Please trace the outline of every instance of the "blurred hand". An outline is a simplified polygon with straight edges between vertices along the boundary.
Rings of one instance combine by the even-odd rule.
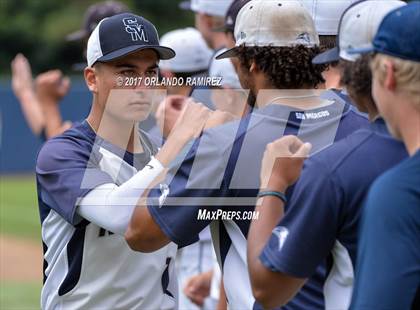
[[[209,272],[202,273],[192,277],[188,280],[183,290],[184,294],[195,304],[199,306],[203,306],[205,300],[210,294],[211,283],[212,277],[212,271],[207,271]]]
[[[215,110],[217,111],[212,111],[211,114],[208,119],[205,126],[205,129],[207,129],[219,126],[236,119],[234,115],[228,112],[226,112],[219,110]]]
[[[183,110],[186,103],[188,99],[188,97],[177,95],[169,95],[160,103],[157,109],[155,114],[159,128],[162,130],[163,137],[167,138],[172,130],[178,118]]]
[[[16,96],[20,99],[28,92],[33,92],[33,84],[32,73],[30,65],[26,57],[21,54],[17,54],[11,63],[12,75],[12,88]]]
[[[36,90],[37,95],[41,104],[48,103],[58,103],[68,92],[70,88],[70,80],[68,77],[64,77],[60,70],[51,70],[37,76],[35,80]]]
[[[311,147],[311,143],[304,143],[295,136],[285,136],[267,145],[262,162],[261,175],[261,188],[266,189],[284,191],[296,182],[300,175],[304,161],[309,154]]]

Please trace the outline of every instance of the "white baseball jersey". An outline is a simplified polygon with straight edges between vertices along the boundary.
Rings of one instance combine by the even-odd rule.
[[[132,251],[128,246],[123,236],[112,233],[80,217],[76,211],[78,202],[93,189],[101,185],[112,183],[120,186],[138,171],[142,169],[156,150],[144,134],[144,153],[140,154],[129,153],[114,146],[97,136],[85,121],[46,143],[39,154],[36,169],[39,206],[42,226],[42,239],[44,247],[44,284],[41,295],[41,308],[46,309],[177,309],[177,283],[174,271],[174,263],[177,247],[173,242],[156,252],[145,254]]]

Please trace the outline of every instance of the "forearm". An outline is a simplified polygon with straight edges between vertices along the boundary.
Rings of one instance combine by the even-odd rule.
[[[43,112],[35,94],[32,89],[31,89],[21,93],[21,94],[17,95],[19,100],[21,104],[22,111],[29,126],[32,131],[35,135],[39,135],[44,127],[45,125]]]
[[[264,266],[259,258],[265,246],[268,242],[272,234],[273,230],[281,220],[284,214],[284,204],[283,200],[275,196],[266,196],[261,198],[257,202],[256,210],[259,212],[259,218],[252,221],[248,237],[248,265],[253,293],[256,300],[266,308],[271,309],[286,304],[297,292],[304,283],[306,279],[301,279],[290,276],[283,273],[270,270]],[[272,177],[264,191],[275,191],[285,193],[287,189],[287,185],[280,179]]]
[[[172,162],[185,146],[188,142],[189,140],[182,136],[183,135],[178,135],[175,131],[168,138],[162,147],[159,151],[155,156],[155,158],[161,162],[165,167],[168,166]]]
[[[273,285],[276,281],[277,278],[275,273],[266,268],[261,262],[259,258],[272,233],[272,231],[281,219],[283,215],[283,203],[279,198],[271,196],[267,196],[259,199],[257,202],[256,210],[260,216],[252,221],[248,235],[247,257],[248,261],[248,267],[254,296],[262,305],[269,307],[272,303],[272,302],[277,300],[276,296],[279,296],[279,288],[277,283]]]
[[[152,185],[164,170],[164,167],[156,159],[152,159],[147,166],[119,187],[114,184],[107,184],[99,186],[93,190],[80,201],[77,211],[79,215],[101,227],[112,232],[120,235],[124,235],[128,227],[134,210],[136,206],[146,205],[142,199],[144,194]]]
[[[39,96],[38,99],[42,108],[42,111],[45,117],[45,126],[46,134],[47,138],[51,138],[61,133],[61,130],[63,123],[58,103],[54,99],[50,98],[44,98],[43,96]]]
[[[225,291],[223,281],[222,279],[220,282],[220,290],[219,299],[216,310],[227,310],[227,300]]]

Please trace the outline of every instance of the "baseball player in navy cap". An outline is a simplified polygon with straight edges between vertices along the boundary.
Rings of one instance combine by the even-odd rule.
[[[303,154],[295,153],[302,143],[289,137],[278,141],[267,147],[262,166],[261,179],[266,181],[261,188],[262,192],[271,191],[274,197],[264,197],[261,205],[257,207],[263,218],[253,221],[248,238],[249,267],[254,288],[260,299],[268,307],[280,305],[287,301],[288,294],[273,294],[273,287],[293,295],[306,280],[311,277],[319,264],[328,259],[325,282],[323,288],[326,309],[348,309],[350,302],[353,285],[359,236],[359,225],[365,199],[369,188],[377,177],[403,160],[407,155],[403,145],[391,137],[383,119],[379,117],[374,103],[369,103],[368,111],[371,122],[370,126],[357,131],[308,159],[290,198],[282,201],[281,196],[298,178],[303,160],[298,158]],[[342,22],[350,33],[359,33],[351,41],[353,46],[363,46],[369,43],[369,34],[374,33],[386,13],[397,7],[404,6],[404,1],[360,1],[350,7],[343,15]],[[358,100],[358,106],[365,108],[367,99],[364,90],[354,88],[352,92]],[[348,53],[348,45],[341,45],[341,53]],[[283,205],[287,208],[283,217]]]
[[[394,10],[387,15],[382,22],[371,45],[360,49],[354,52],[373,52],[372,70],[373,76],[373,95],[381,115],[386,121],[391,133],[403,142],[410,156],[405,160],[379,177],[370,189],[365,208],[357,266],[355,287],[351,309],[419,309],[420,305],[420,147],[420,23],[420,1],[412,1],[408,5]]]
[[[41,296],[41,308],[46,309],[64,308],[75,309],[177,309],[177,280],[174,274],[174,260],[177,248],[175,244],[170,244],[158,251],[148,254],[135,253],[127,246],[124,236],[131,214],[144,190],[158,176],[189,140],[200,132],[209,114],[209,110],[201,105],[192,103],[187,105],[167,142],[159,151],[143,131],[138,131],[138,124],[148,116],[154,91],[141,79],[157,77],[159,59],[171,59],[176,53],[168,47],[160,45],[158,35],[154,25],[142,17],[129,13],[125,13],[103,19],[96,27],[88,40],[87,53],[88,66],[84,70],[85,81],[93,97],[90,113],[84,121],[46,143],[39,153],[36,169],[39,207],[42,226],[42,239],[44,247],[44,283]]]

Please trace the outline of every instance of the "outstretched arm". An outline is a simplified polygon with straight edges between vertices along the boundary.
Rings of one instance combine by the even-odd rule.
[[[150,194],[158,194],[162,199],[159,203],[159,207],[152,206],[148,208],[140,207],[135,209],[133,213],[132,219],[125,236],[128,243],[133,250],[144,252],[149,252],[157,250],[168,243],[170,239],[180,245],[186,245],[195,241],[196,235],[211,221],[197,221],[197,217],[198,209],[202,206],[203,202],[198,198],[208,197],[209,199],[216,195],[220,195],[222,191],[208,188],[208,175],[202,173],[196,174],[191,172],[192,166],[211,165],[217,165],[212,170],[217,175],[222,175],[218,163],[220,155],[220,148],[214,144],[214,140],[205,135],[205,138],[200,140],[200,146],[205,148],[208,142],[208,149],[195,156],[195,148],[184,160],[181,166],[170,184],[170,188],[166,194],[155,190]],[[222,124],[233,119],[230,114],[219,111],[215,111],[206,119],[205,126],[206,129]],[[180,124],[187,124],[195,116],[183,114],[178,120],[173,130],[164,146],[171,142],[172,138]],[[179,202],[177,205],[171,205],[170,200]],[[163,205],[163,197],[167,197],[167,204]],[[187,188],[186,184],[189,184],[189,189]],[[177,140],[173,140],[176,145]],[[182,204],[178,201],[182,199]],[[188,203],[185,199],[189,199]],[[197,189],[194,193],[194,188]]]
[[[23,54],[18,54],[13,60],[11,64],[12,74],[12,88],[15,95],[18,99],[21,106],[22,111],[30,129],[31,129],[34,135],[39,135],[44,128],[45,124],[45,121],[41,106],[35,93],[32,76],[31,68],[29,63]]]
[[[302,143],[299,139],[293,136],[287,136],[268,145],[264,155],[261,174],[261,188],[260,195],[267,195],[258,199],[256,209],[259,214],[259,218],[252,221],[248,236],[248,265],[254,297],[266,308],[273,308],[277,306],[286,304],[304,284],[305,280],[270,270],[262,264],[259,258],[272,233],[273,230],[283,216],[285,199],[284,193],[290,185],[293,185],[299,177],[303,164],[304,158],[309,153],[310,145]],[[274,196],[273,192],[278,193],[280,197]]]
[[[157,244],[153,243],[158,249],[168,243],[169,239],[161,232],[160,227],[156,224],[146,208],[146,198],[150,188],[152,188],[164,178],[166,172],[165,169],[183,148],[188,141],[198,135],[201,131],[211,111],[201,105],[192,102],[186,105],[186,106],[181,124],[174,129],[174,133],[167,141],[152,160],[140,171],[127,181],[119,186],[112,184],[106,184],[99,186],[93,190],[82,199],[78,206],[78,214],[84,218],[112,232],[126,236],[129,245],[136,249],[133,240],[139,240],[137,234],[140,231],[141,240],[158,240]],[[128,229],[133,213],[134,211],[135,228]]]

